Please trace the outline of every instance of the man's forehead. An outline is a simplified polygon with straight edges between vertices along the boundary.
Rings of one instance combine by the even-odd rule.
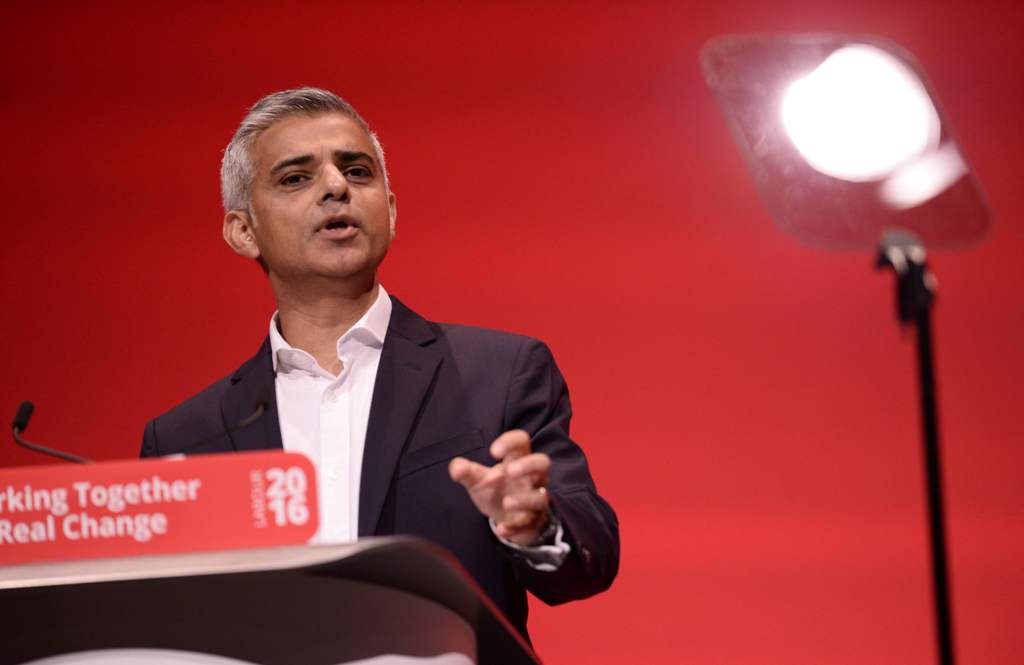
[[[352,118],[340,113],[329,113],[312,116],[304,115],[294,115],[283,118],[262,132],[253,146],[253,157],[259,168],[268,167],[278,160],[302,154],[312,154],[317,156],[324,151],[364,152],[372,155],[374,151],[367,132]]]

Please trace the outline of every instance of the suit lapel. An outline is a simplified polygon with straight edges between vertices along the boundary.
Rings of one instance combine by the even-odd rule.
[[[429,346],[437,338],[430,324],[393,298],[393,310],[376,377],[368,423],[360,483],[358,536],[365,537],[374,535],[401,454],[416,424],[425,399],[441,361],[441,354]],[[230,434],[233,448],[237,451],[282,449],[282,443],[276,399],[273,367],[269,339],[266,339],[257,354],[234,372],[222,401],[222,414],[226,428],[231,427],[249,417],[261,403],[265,403],[268,411],[253,423]]]
[[[282,445],[275,392],[274,376],[269,339],[268,337],[254,357],[241,366],[230,378],[230,384],[222,400],[222,415],[226,427],[231,428],[252,415],[260,404],[266,404],[266,412],[251,424],[229,434],[234,451],[281,449]]]
[[[416,424],[426,396],[441,361],[441,355],[429,346],[436,336],[428,323],[403,305],[392,297],[393,305],[392,315],[382,351],[372,399],[363,458],[360,485],[358,537],[374,536],[394,474],[398,460]]]

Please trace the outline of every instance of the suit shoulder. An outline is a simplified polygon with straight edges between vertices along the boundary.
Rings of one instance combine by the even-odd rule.
[[[237,412],[237,407],[248,411],[243,415],[248,416],[257,404],[265,404],[267,400],[265,381],[269,376],[272,391],[272,366],[269,343],[266,339],[257,354],[247,360],[233,373],[209,385],[202,390],[148,422],[144,432],[142,453],[144,457],[179,452],[183,448],[225,433],[228,426],[242,419],[242,414]]]
[[[435,323],[442,335],[449,338],[497,345],[505,345],[515,347],[525,344],[533,344],[542,343],[538,339],[524,335],[496,329],[455,323]]]
[[[441,323],[437,324],[439,334],[438,341],[451,355],[460,369],[469,374],[481,373],[491,379],[504,374],[510,378],[530,367],[544,367],[555,365],[552,354],[545,342],[533,337],[494,329],[458,324]]]
[[[157,417],[162,425],[185,421],[194,422],[198,419],[214,418],[220,422],[220,406],[225,393],[229,387],[240,381],[254,379],[258,381],[261,372],[270,371],[271,366],[269,340],[265,340],[255,355],[244,362],[232,373],[216,381],[197,393]]]
[[[428,320],[411,310],[392,295],[394,306],[389,331],[393,331],[415,342],[422,343],[428,340],[434,340],[442,346],[459,355],[468,354],[472,356],[485,353],[495,357],[510,355],[513,359],[524,350],[538,349],[549,355],[548,347],[541,341],[532,337],[500,330],[456,323],[440,322]]]
[[[145,427],[141,452],[141,457],[152,457],[180,452],[181,447],[199,441],[218,432],[223,429],[220,407],[221,399],[230,381],[230,377],[225,377],[149,421]]]
[[[547,351],[548,347],[544,342],[536,338],[525,335],[494,329],[461,324],[445,323],[436,323],[441,338],[450,344],[453,350],[464,350],[472,348],[478,348],[491,354],[505,355],[510,354],[514,356],[529,350],[541,349]]]
[[[217,431],[222,427],[220,405],[225,391],[231,383],[231,376],[229,375],[213,383],[199,392],[154,418],[152,424],[160,433],[162,438],[175,440],[193,438],[199,433],[207,431]]]

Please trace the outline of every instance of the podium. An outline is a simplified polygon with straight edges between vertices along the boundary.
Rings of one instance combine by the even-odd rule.
[[[535,653],[448,553],[429,543],[411,537],[387,537],[334,546],[294,546],[17,565],[0,568],[1,665],[19,665],[39,660],[45,663],[103,662],[104,654],[54,657],[63,654],[105,650],[107,662],[148,662],[253,663],[264,665],[334,665],[374,659],[372,663],[479,663],[538,664]]]

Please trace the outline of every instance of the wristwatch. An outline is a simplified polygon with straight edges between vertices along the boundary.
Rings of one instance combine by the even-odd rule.
[[[560,521],[554,513],[549,510],[548,515],[548,522],[544,530],[538,536],[536,540],[526,547],[538,547],[546,545],[553,545],[557,534],[561,525]]]

